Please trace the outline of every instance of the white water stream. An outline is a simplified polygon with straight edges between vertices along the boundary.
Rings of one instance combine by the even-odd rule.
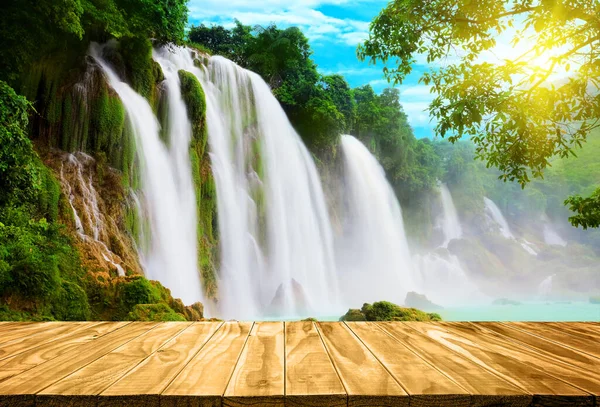
[[[339,273],[346,301],[355,307],[365,302],[386,300],[402,304],[407,292],[415,289],[413,278],[414,273],[403,223],[401,209],[394,192],[387,180],[383,169],[376,159],[362,143],[353,136],[342,136],[342,147],[345,165],[345,182],[346,200],[342,241],[338,250]]]
[[[495,222],[498,227],[501,234],[507,239],[515,240],[520,244],[523,249],[533,256],[537,256],[537,252],[532,243],[523,238],[519,240],[515,237],[511,231],[507,221],[506,220],[500,209],[490,198],[484,197],[484,201],[487,213],[491,220]]]
[[[189,49],[172,47],[157,52],[159,62],[175,71],[181,69],[191,72],[200,80],[206,96],[210,154],[217,190],[221,260],[219,275],[219,315],[225,318],[252,318],[258,315],[296,316],[315,312],[325,315],[340,311],[333,248],[333,237],[323,192],[315,164],[266,83],[257,75],[241,68],[225,58],[212,57],[203,69],[195,65],[192,54]]]
[[[90,53],[103,70],[110,85],[120,97],[126,110],[128,124],[131,128],[136,140],[137,153],[141,163],[143,205],[149,217],[150,233],[150,243],[143,255],[145,272],[148,278],[160,281],[187,304],[203,300],[197,263],[196,212],[194,201],[194,189],[191,181],[189,156],[181,154],[181,150],[189,148],[190,132],[185,123],[189,123],[185,108],[179,108],[169,130],[170,146],[166,146],[159,137],[159,124],[147,100],[133,90],[129,85],[122,81],[110,66],[102,57],[102,47],[97,44],[91,44]],[[179,103],[177,95],[179,90],[178,78],[168,69],[165,73],[170,105]]]

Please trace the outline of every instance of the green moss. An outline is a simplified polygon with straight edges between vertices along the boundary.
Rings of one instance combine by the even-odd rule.
[[[181,314],[177,313],[167,305],[163,303],[158,304],[137,304],[127,316],[127,320],[134,321],[186,321],[186,318]]]
[[[188,116],[192,124],[193,135],[190,150],[190,158],[196,193],[198,224],[198,249],[199,254],[198,263],[206,295],[210,298],[216,298],[217,292],[217,283],[215,263],[217,242],[215,226],[217,217],[216,196],[216,187],[212,173],[209,156],[206,148],[208,137],[206,125],[206,106],[205,95],[199,80],[192,74],[181,69],[179,73],[182,96],[187,108]]]
[[[181,93],[186,105],[188,116],[192,124],[193,138],[194,143],[199,156],[204,156],[207,140],[206,115],[206,104],[205,95],[201,85],[197,78],[192,73],[182,70],[178,72],[181,84]]]
[[[405,308],[386,301],[381,301],[371,304],[365,303],[360,311],[356,309],[350,309],[347,314],[339,319],[343,321],[441,321],[441,316],[436,313],[427,313],[414,308]]]
[[[52,173],[48,168],[41,166],[41,183],[39,193],[39,209],[40,215],[45,217],[49,221],[53,222],[58,220],[59,216],[59,202],[61,194],[61,190],[60,185]]]
[[[124,284],[121,289],[119,297],[125,307],[131,308],[138,304],[154,304],[161,301],[161,294],[151,282],[143,277],[140,276]]]
[[[52,303],[53,314],[57,320],[75,321],[84,321],[90,319],[90,309],[86,293],[82,287],[74,283],[63,280],[55,295],[55,299]]]
[[[125,109],[120,99],[114,94],[109,93],[108,87],[105,84],[101,89],[100,93],[95,101],[92,118],[96,135],[94,139],[95,143],[93,147],[95,151],[105,152],[108,156],[113,156],[115,160],[120,160],[120,155],[117,155],[114,150],[116,150],[122,138],[125,120]]]
[[[157,92],[156,85],[165,79],[160,67],[152,58],[152,44],[149,38],[145,38],[129,37],[120,39],[119,50],[125,65],[126,74],[128,81],[134,90],[146,98],[156,111]]]

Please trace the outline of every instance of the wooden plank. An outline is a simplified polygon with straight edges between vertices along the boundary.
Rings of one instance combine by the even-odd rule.
[[[222,397],[233,373],[234,369],[254,323],[233,321],[224,323],[221,327],[162,393],[160,397],[160,407],[204,407],[221,406]]]
[[[285,356],[284,343],[284,324],[280,322],[256,322],[252,328],[249,337],[234,371],[230,382],[225,391],[223,405],[239,407],[248,405],[275,406],[284,406],[284,388],[285,384],[284,363]]]
[[[0,361],[0,382],[17,375],[36,366],[69,352],[73,352],[77,347],[89,342],[129,324],[129,322],[101,322],[86,328],[77,330],[59,340],[47,342],[37,347]]]
[[[574,349],[596,357],[596,358],[600,358],[600,346],[596,337],[592,336],[591,338],[580,335],[575,336],[564,331],[560,331],[539,323],[518,322],[504,323],[511,328],[519,329],[532,335],[541,337],[545,339]],[[600,359],[597,365],[600,369]]]
[[[157,324],[154,328],[146,332],[106,354],[89,364],[47,387],[36,395],[36,407],[53,406],[59,401],[63,404],[87,406],[90,400],[96,400],[99,394],[129,371],[155,352],[175,336],[192,325],[187,322],[166,322]]]
[[[346,325],[336,322],[319,322],[317,326],[327,350],[339,375],[348,395],[348,407],[382,406],[399,407],[409,407],[409,396],[375,357]]]
[[[155,327],[157,323],[141,323],[129,324],[124,327],[78,347],[51,360],[10,378],[0,383],[0,407],[7,406],[33,406],[33,395],[49,386],[75,371],[85,366],[109,352]]]
[[[46,322],[44,323],[41,322],[37,323],[31,323],[19,324],[7,327],[1,332],[0,337],[0,344],[5,344],[18,339],[31,336],[40,333],[58,326],[62,323],[58,322]]]
[[[466,323],[452,323],[416,324],[411,326],[446,346],[506,380],[534,395],[534,405],[544,406],[567,405],[593,405],[593,398],[590,393],[582,390],[581,386],[597,388],[598,384],[586,379],[579,380],[575,387],[560,379],[573,375],[582,375],[580,370],[572,371],[568,365],[556,364],[553,360],[540,355],[531,349],[509,341],[502,336],[486,330],[477,325]]]
[[[576,322],[565,323],[555,322],[547,322],[543,324],[559,331],[567,332],[574,335],[581,337],[582,336],[590,340],[600,340],[600,328],[597,328],[592,325],[588,323]]]
[[[533,400],[532,395],[501,378],[468,359],[452,351],[438,342],[401,323],[389,323],[384,322],[375,324],[381,329],[387,332],[400,342],[454,381],[471,394],[471,406],[505,405],[518,406],[529,406]]]
[[[159,405],[159,395],[173,379],[201,349],[222,324],[221,322],[199,322],[192,325],[130,371],[124,376],[101,393],[99,405],[104,406],[130,406],[128,407]]]
[[[370,350],[402,386],[409,395],[411,407],[434,406],[470,406],[470,395],[454,382],[395,339],[381,330],[377,329],[374,325],[362,322],[348,322],[347,325]]]
[[[285,363],[286,367],[285,406],[346,406],[347,402],[346,393],[313,322],[309,321],[285,322]]]
[[[34,335],[22,337],[0,345],[0,361],[7,358],[11,357],[39,346],[45,343],[59,339],[69,335],[80,329],[83,329],[97,324],[97,322],[70,322],[64,323],[53,324],[47,329]]]
[[[511,340],[525,345],[535,350],[539,353],[551,357],[555,360],[559,360],[571,365],[584,369],[592,373],[600,380],[600,360],[592,356],[552,341],[545,339],[538,335],[535,335],[520,329],[501,323],[493,323],[483,322],[476,324],[483,328],[497,333]]]

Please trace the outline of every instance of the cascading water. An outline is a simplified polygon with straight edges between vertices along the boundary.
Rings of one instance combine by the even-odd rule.
[[[501,234],[507,239],[518,241],[522,248],[530,254],[537,257],[537,251],[533,248],[533,244],[525,239],[518,240],[512,233],[508,224],[500,209],[493,201],[486,197],[484,197],[484,201],[487,213],[490,218],[498,227]]]
[[[181,107],[178,83],[171,70],[167,69],[165,73],[170,102],[174,107],[170,110],[175,116],[169,129],[170,147],[166,146],[159,137],[160,126],[148,102],[122,81],[102,57],[102,47],[97,44],[91,44],[90,53],[102,69],[110,85],[119,96],[125,108],[128,122],[135,137],[142,176],[142,195],[143,205],[149,219],[150,241],[147,252],[142,254],[145,272],[149,278],[158,280],[171,289],[174,295],[189,304],[203,299],[197,263],[196,210],[194,203],[194,189],[191,181],[189,156],[183,155],[181,151],[188,148],[190,136],[185,106]]]
[[[542,299],[546,299],[551,295],[553,287],[553,280],[555,276],[556,275],[551,275],[547,277],[539,284],[537,292],[539,298]]]
[[[407,292],[414,289],[413,270],[400,207],[394,192],[387,180],[383,169],[376,159],[362,143],[353,136],[344,135],[341,141],[345,164],[346,212],[344,218],[342,242],[338,246],[338,263],[341,282],[346,299],[351,304],[386,300],[402,304]]]
[[[254,318],[262,314],[277,316],[295,316],[318,313],[328,315],[340,312],[333,247],[333,235],[322,188],[315,164],[265,82],[257,75],[241,68],[225,58],[211,57],[206,67],[198,68],[189,49],[172,47],[161,51],[160,55],[177,69],[182,69],[192,73],[200,80],[206,96],[210,154],[213,173],[216,182],[221,256],[219,275],[219,308],[221,317]]]
[[[91,174],[85,180],[84,173],[84,163],[89,163],[93,161],[93,158],[81,152],[74,154],[68,154],[63,161],[60,168],[60,180],[71,207],[75,223],[76,231],[80,239],[94,245],[104,261],[112,265],[120,276],[125,276],[125,271],[119,262],[121,261],[106,245],[102,240],[108,241],[107,237],[104,230],[104,224],[98,203],[98,194],[93,185],[93,180]],[[81,218],[79,212],[82,212],[84,219]],[[80,211],[76,210],[79,206]]]
[[[413,260],[418,271],[418,289],[432,301],[445,306],[452,305],[464,305],[487,301],[488,297],[484,295],[470,279],[463,268],[458,257],[450,253],[447,249],[450,241],[461,238],[463,233],[459,218],[450,192],[445,184],[440,184],[440,194],[442,205],[442,216],[440,222],[444,236],[444,242],[436,251],[421,255],[415,255]]]
[[[440,195],[442,203],[443,212],[443,216],[441,224],[445,240],[442,246],[447,248],[450,241],[454,239],[458,239],[462,237],[462,228],[458,216],[456,208],[449,190],[445,184],[440,184]]]

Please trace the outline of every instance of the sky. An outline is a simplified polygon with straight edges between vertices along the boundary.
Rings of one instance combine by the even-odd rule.
[[[190,23],[197,25],[203,23],[207,25],[216,24],[230,26],[236,18],[246,25],[267,25],[274,23],[283,28],[291,26],[298,26],[309,39],[313,54],[313,58],[322,74],[342,74],[353,88],[371,83],[377,93],[390,86],[383,75],[381,66],[375,66],[358,60],[356,56],[356,46],[367,37],[370,21],[384,8],[389,0],[189,0]],[[433,133],[433,125],[426,110],[433,97],[429,92],[429,88],[418,83],[419,73],[428,67],[416,65],[413,74],[406,79],[400,88],[402,105],[418,138],[431,137]]]

